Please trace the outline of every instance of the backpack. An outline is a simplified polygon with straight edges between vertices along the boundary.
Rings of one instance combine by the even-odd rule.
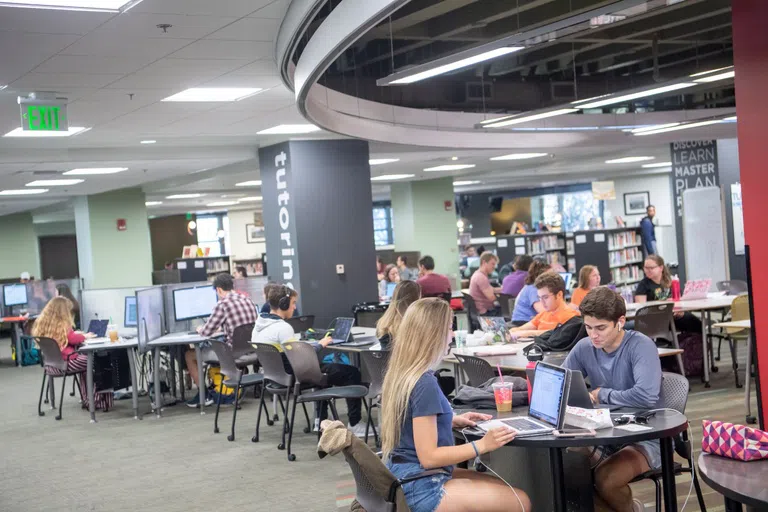
[[[580,316],[574,316],[563,324],[559,325],[554,329],[546,332],[534,338],[534,345],[537,345],[545,351],[569,351],[578,341],[587,336],[583,321]]]
[[[21,366],[26,366],[39,365],[41,361],[40,351],[36,346],[34,339],[29,336],[24,335],[20,337],[21,353],[19,360]]]
[[[224,385],[223,381],[227,379],[220,373],[220,368],[216,366],[211,366],[208,371],[208,378],[212,383],[213,390],[218,393],[225,397],[228,396],[234,396],[235,388]],[[242,388],[241,391],[242,394]]]

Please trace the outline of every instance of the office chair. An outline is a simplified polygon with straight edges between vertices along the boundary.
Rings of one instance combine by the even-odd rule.
[[[474,298],[468,293],[464,292],[463,293],[464,306],[467,311],[468,319],[468,333],[472,333],[476,330],[480,330],[480,325],[478,319],[479,315]]]
[[[718,348],[716,360],[720,361],[720,353],[722,341],[725,340],[729,343],[736,388],[742,388],[739,378],[738,373],[738,362],[737,355],[738,348],[736,344],[737,341],[746,341],[750,333],[750,329],[731,328],[724,328],[721,333],[714,333],[710,335],[718,339]],[[733,301],[730,312],[732,321],[746,320],[750,320],[749,307],[749,297],[746,295],[739,295]],[[747,379],[750,376],[751,368],[747,368]]]
[[[673,304],[660,304],[642,307],[636,311],[634,330],[643,334],[655,341],[659,338],[670,341],[675,349],[679,349],[678,337],[674,323],[673,308]],[[679,353],[676,357],[679,367],[681,375],[685,376],[685,372],[682,357]]]
[[[728,280],[724,281],[720,281],[716,283],[717,290],[721,292],[726,292],[726,295],[735,296],[748,293],[748,285],[746,281],[736,280]],[[709,335],[712,337],[718,338],[718,345],[717,356],[714,357],[715,361],[720,361],[722,340],[726,337],[721,333],[714,333]],[[732,312],[723,310],[721,315],[720,322],[724,322],[732,318]]]
[[[689,389],[689,382],[684,376],[673,373],[663,372],[662,393],[667,408],[676,410],[684,415],[687,402]],[[691,473],[700,510],[706,512],[706,507],[698,477],[694,469],[693,450],[687,430],[679,434],[674,440],[675,452],[687,461],[688,467],[683,467],[681,463],[674,462],[674,471],[676,476],[686,473]],[[638,476],[629,483],[633,483],[648,479],[653,481],[656,489],[656,511],[661,512],[662,500],[662,470],[659,468],[650,470]]]
[[[368,416],[365,439],[366,445],[368,441],[369,429],[373,430],[375,445],[379,447],[379,438],[372,416],[372,412],[375,405],[374,402],[381,395],[383,383],[390,355],[390,351],[377,351],[369,350],[360,352],[362,365],[366,368],[371,381],[368,389],[368,393],[366,397],[367,402]]]
[[[84,372],[71,372],[67,371],[68,362],[62,357],[61,349],[58,344],[54,339],[46,337],[35,337],[34,339],[40,348],[44,371],[38,405],[38,416],[44,416],[45,414],[41,408],[43,399],[43,395],[46,389],[46,377],[48,378],[51,389],[51,397],[53,398],[55,394],[53,386],[53,379],[58,378],[62,378],[61,396],[59,402],[59,408],[58,415],[54,418],[61,421],[63,400],[66,386],[66,378],[81,373],[84,375],[80,378],[85,378]],[[52,402],[52,408],[55,408],[55,402]]]
[[[498,299],[501,307],[502,312],[502,316],[508,321],[510,321],[514,308],[516,297],[511,295],[505,294],[500,294]]]
[[[242,324],[235,328],[232,335],[232,340],[231,353],[234,358],[238,369],[243,369],[251,365],[255,365],[258,361],[258,357],[251,341],[254,324]]]
[[[468,379],[467,385],[477,387],[496,376],[493,367],[485,360],[479,357],[456,354],[453,355],[459,362],[460,368],[467,375]]]

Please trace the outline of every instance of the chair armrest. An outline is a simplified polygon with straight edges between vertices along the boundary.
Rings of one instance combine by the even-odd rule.
[[[407,483],[438,474],[448,474],[447,470],[440,468],[434,469],[425,471],[416,475],[397,480],[391,484],[388,494],[388,502],[393,503],[395,502],[396,492],[399,487],[403,484]]]

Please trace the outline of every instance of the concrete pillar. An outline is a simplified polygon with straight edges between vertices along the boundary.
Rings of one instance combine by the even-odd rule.
[[[0,275],[4,278],[19,278],[21,273],[26,271],[36,278],[40,278],[40,271],[39,252],[37,235],[34,228],[32,216],[29,212],[0,216],[0,239],[5,241],[5,247],[0,253]]]

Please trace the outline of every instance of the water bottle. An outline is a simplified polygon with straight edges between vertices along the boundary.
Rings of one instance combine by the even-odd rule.
[[[674,276],[672,280],[671,285],[672,301],[679,301],[681,297],[680,286],[680,281],[678,276]]]

